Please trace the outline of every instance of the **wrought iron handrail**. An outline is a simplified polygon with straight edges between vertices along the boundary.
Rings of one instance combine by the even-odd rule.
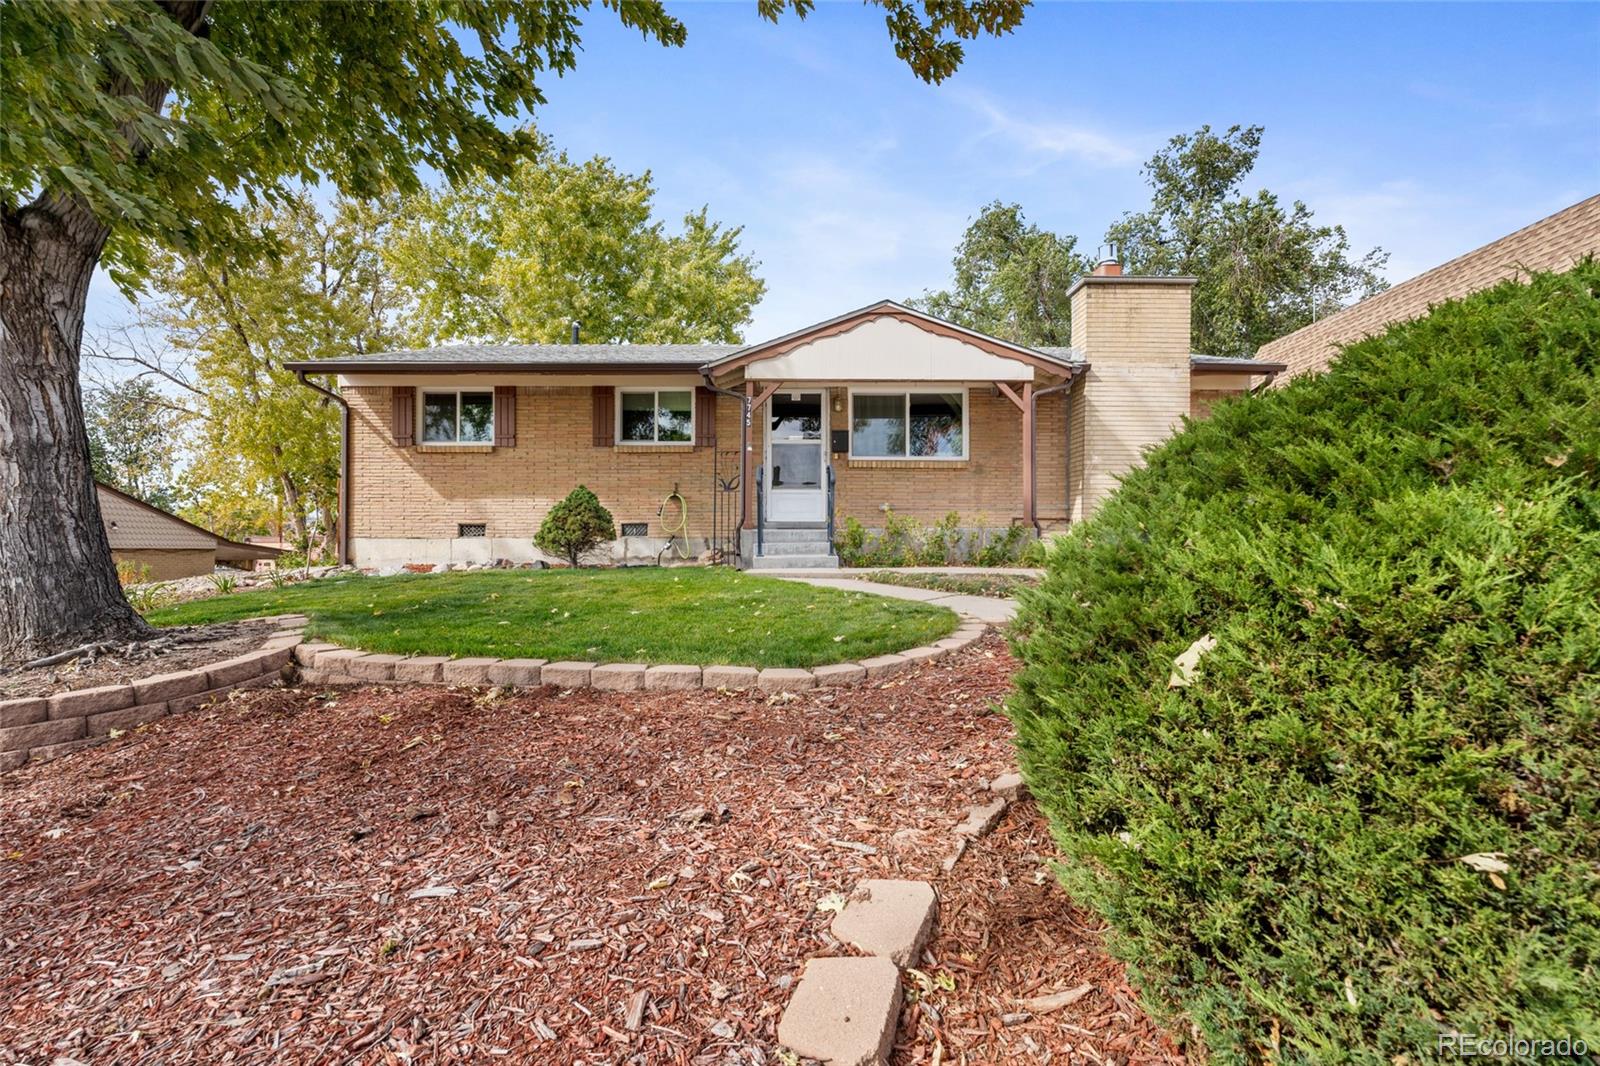
[[[765,501],[765,485],[764,466],[758,466],[756,473],[756,518],[757,522],[756,531],[756,556],[762,556],[764,548]]]
[[[826,466],[826,503],[827,541],[830,551],[832,551],[835,531],[835,475],[833,466],[829,462]]]

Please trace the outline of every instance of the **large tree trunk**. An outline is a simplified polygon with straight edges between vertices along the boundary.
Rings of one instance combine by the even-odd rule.
[[[109,230],[73,197],[45,197],[22,211],[0,214],[0,664],[13,664],[63,648],[98,640],[140,638],[151,630],[126,602],[119,586],[92,479],[87,435],[79,393],[80,343],[89,284]]]

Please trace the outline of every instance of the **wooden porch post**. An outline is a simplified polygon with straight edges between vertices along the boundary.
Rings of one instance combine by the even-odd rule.
[[[1035,525],[1034,476],[1035,456],[1033,395],[1034,386],[1031,381],[1022,383],[1020,396],[1007,382],[996,381],[996,386],[1021,412],[1022,501],[1023,521],[1030,526]]]
[[[1022,434],[1023,522],[1030,527],[1035,525],[1035,480],[1034,476],[1035,458],[1034,407],[1032,400],[1034,387],[1032,382],[1025,382],[1022,388],[1021,402]]]

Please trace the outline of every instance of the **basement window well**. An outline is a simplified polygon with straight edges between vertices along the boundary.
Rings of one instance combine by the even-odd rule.
[[[642,537],[648,535],[648,522],[625,522],[621,524],[621,536],[626,537]]]

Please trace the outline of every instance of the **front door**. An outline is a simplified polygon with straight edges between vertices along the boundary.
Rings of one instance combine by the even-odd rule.
[[[824,522],[826,518],[825,467],[826,408],[823,391],[780,391],[768,400],[769,419],[766,461],[767,519],[773,522]]]

